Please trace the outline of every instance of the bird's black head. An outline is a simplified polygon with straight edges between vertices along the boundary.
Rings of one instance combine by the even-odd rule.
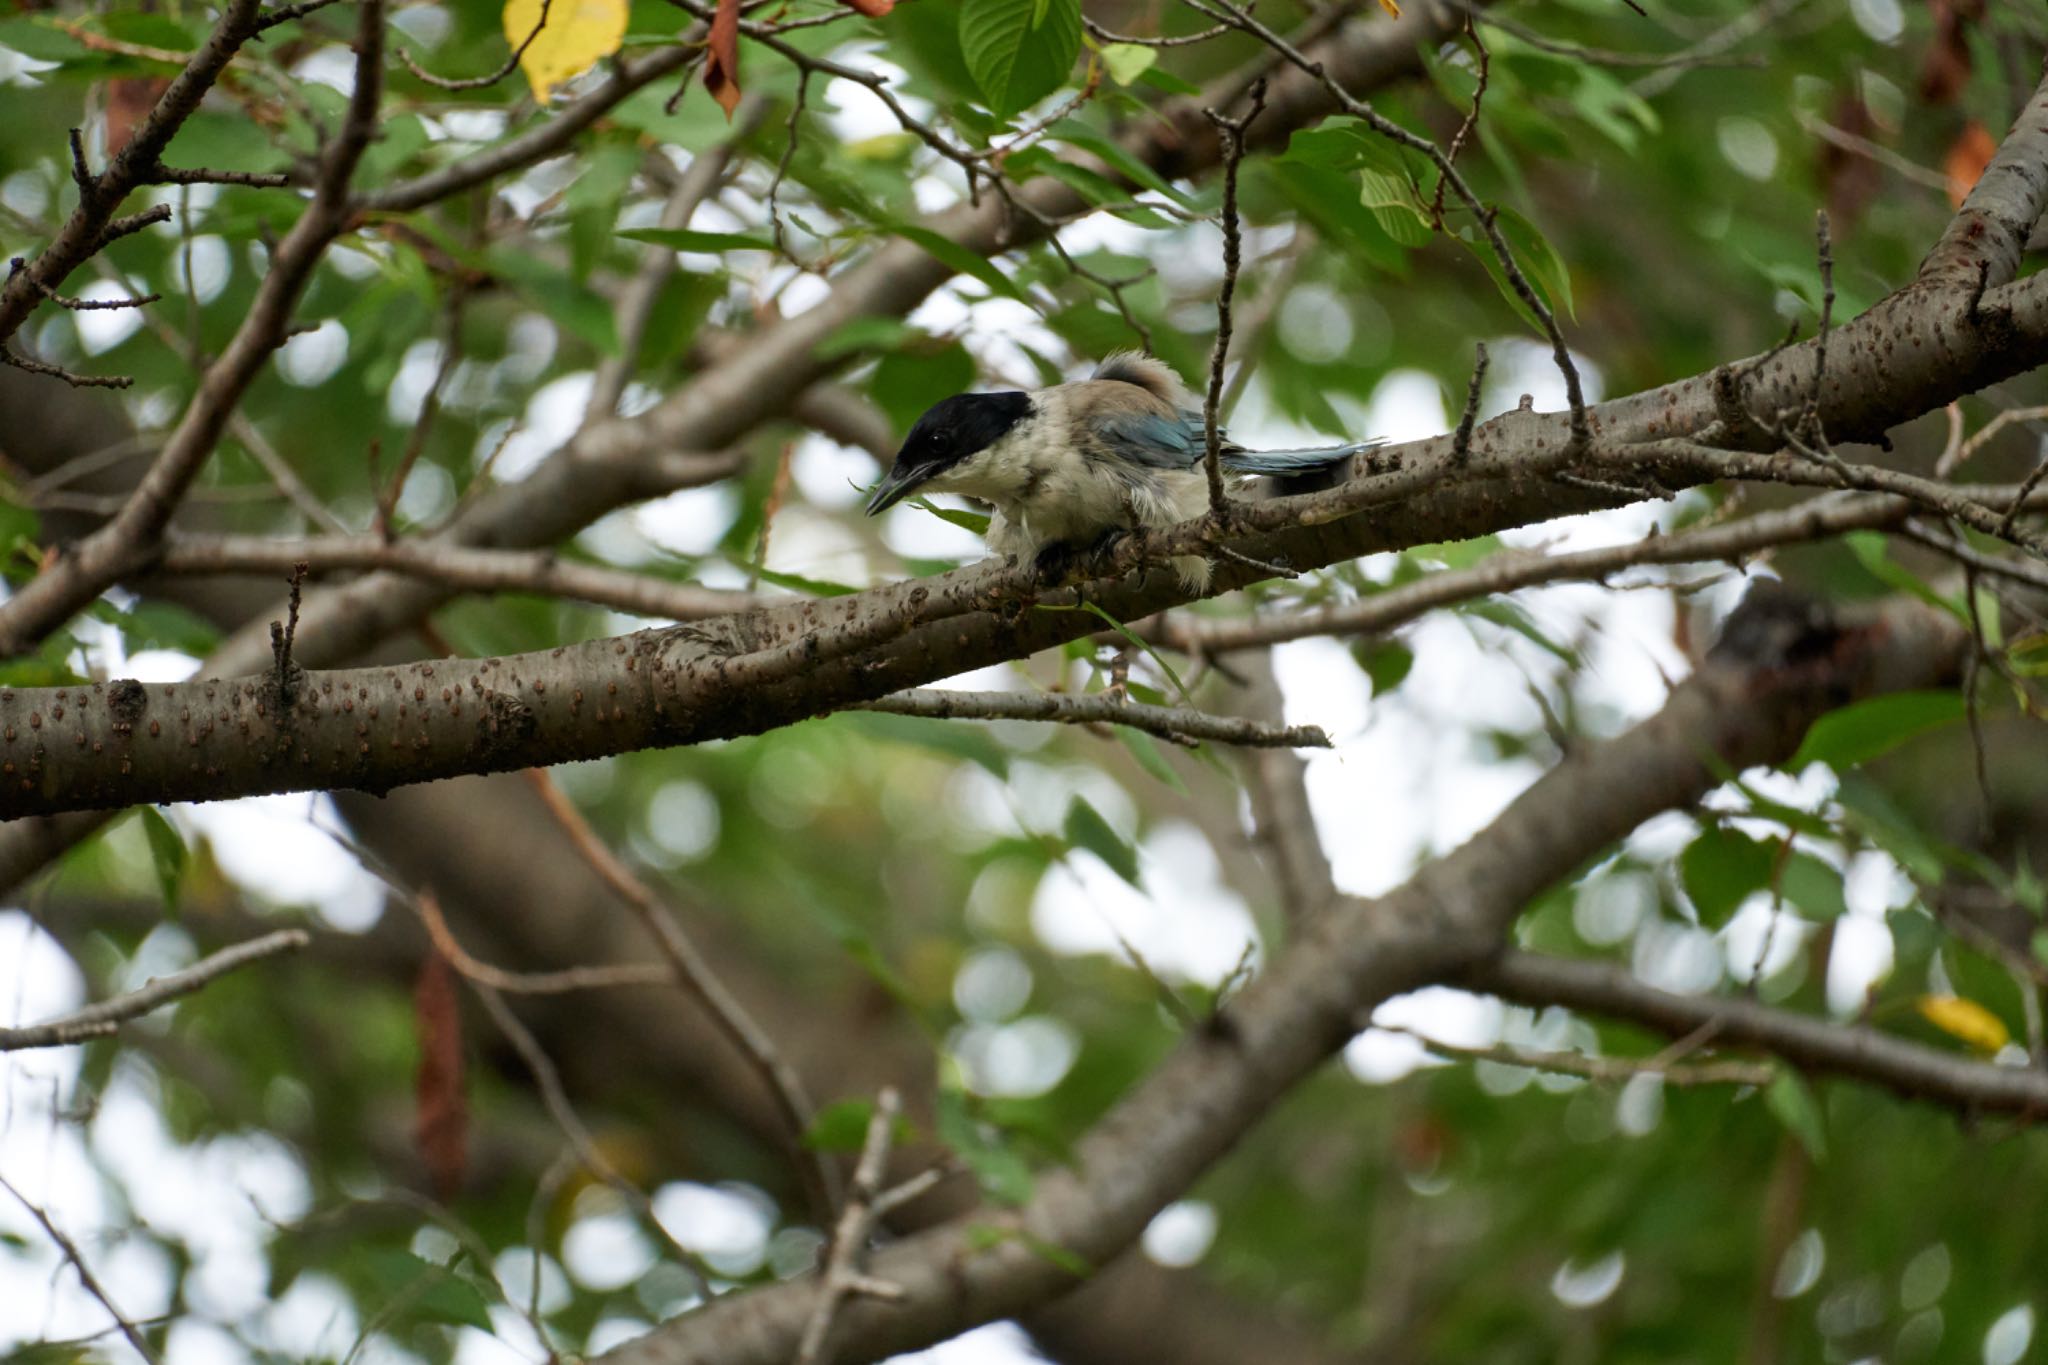
[[[997,442],[1032,411],[1029,395],[1015,391],[955,395],[939,402],[922,415],[912,427],[888,475],[875,488],[866,507],[869,516],[881,512],[929,480]]]

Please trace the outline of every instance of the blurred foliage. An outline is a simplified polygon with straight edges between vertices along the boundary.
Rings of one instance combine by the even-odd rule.
[[[629,414],[686,379],[725,334],[804,308],[848,265],[903,237],[960,271],[941,298],[905,319],[862,317],[824,343],[847,384],[900,431],[932,400],[978,383],[1049,383],[1141,338],[1192,378],[1207,362],[1218,277],[1215,185],[1161,178],[1111,139],[1257,55],[1242,34],[1160,50],[1084,36],[1074,0],[926,0],[792,33],[796,46],[882,73],[947,138],[977,151],[1038,129],[1000,162],[1018,184],[1054,178],[1104,211],[1069,234],[1083,277],[1047,246],[983,261],[918,222],[961,178],[852,81],[815,79],[744,41],[738,81],[768,112],[737,134],[699,85],[642,90],[578,137],[572,153],[415,213],[372,213],[327,256],[297,314],[304,326],[240,411],[345,526],[421,533],[523,474],[579,417],[591,370],[623,349],[613,300],[650,243],[682,253],[641,346]],[[1333,1067],[1288,1099],[1196,1192],[1219,1216],[1200,1272],[1233,1299],[1304,1314],[1341,1343],[1425,1362],[1966,1360],[2016,1305],[2040,1303],[2038,1234],[2024,1202],[2048,1172],[2040,1137],[1788,1072],[1765,1091],[1605,1084],[1454,1058],[1380,1085]],[[1195,954],[1225,923],[1254,937],[1246,968],[1288,942],[1271,883],[1248,848],[1234,763],[1152,742],[852,713],[743,741],[580,764],[557,778],[608,841],[680,897],[691,926],[778,986],[769,1033],[837,1034],[846,1053],[911,1058],[909,1141],[951,1147],[993,1199],[1012,1203],[1173,1046],[1234,973]],[[1606,395],[1686,376],[1815,326],[1814,208],[1832,211],[1839,319],[1905,281],[1951,211],[1942,169],[2009,120],[2034,83],[2044,25],[2027,7],[1822,0],[1575,0],[1493,6],[1481,117],[1460,161]],[[551,1341],[578,1352],[693,1302],[690,1279],[601,1184],[550,1171],[562,1147],[517,1056],[473,1013],[473,1179],[445,1211],[411,1192],[404,1139],[416,1064],[411,917],[398,908],[348,947],[231,976],[132,1037],[79,1050],[66,1115],[84,1125],[106,1097],[140,1096],[178,1152],[266,1153],[298,1172],[303,1197],[261,1234],[266,1298],[312,1282],[342,1337],[295,1351],[257,1309],[221,1298],[203,1238],[144,1218],[142,1193],[96,1141],[108,1245],[153,1244],[170,1283],[156,1324],[210,1321],[264,1358],[451,1359],[465,1329],[518,1334],[539,1244]],[[1974,710],[1958,694],[1898,696],[1828,718],[1787,773],[1758,775],[1654,826],[1529,909],[1522,945],[1662,970],[1706,962],[1693,983],[1825,1014],[1829,945],[1853,923],[1893,953],[1859,1012],[1875,1025],[1960,1054],[2002,1032],[2039,1056],[2045,793],[2018,682],[1987,676]],[[1476,339],[1496,347],[1489,412],[1552,379],[1463,211],[1432,232],[1433,171],[1335,118],[1246,163],[1238,355],[1255,359],[1238,432],[1456,417]],[[1300,652],[1467,783],[1510,784],[1638,714],[1602,673],[1647,618],[1695,654],[1740,578],[1669,575],[1652,617],[1567,592],[1473,602],[1395,637]],[[911,506],[877,534],[853,512],[864,471],[781,422],[749,438],[758,458],[731,484],[606,518],[559,552],[669,579],[823,594],[971,556],[972,513]],[[162,293],[142,312],[38,312],[20,342],[48,362],[135,378],[114,404],[146,455],[194,396],[198,357],[226,346],[303,198],[293,191],[201,186],[148,191],[173,219],[117,242],[66,287]],[[168,74],[209,29],[201,6],[120,0],[93,8],[24,6],[0,23],[0,244],[31,253],[70,207],[65,130],[83,125],[98,159],[114,93]],[[736,1248],[692,1244],[722,1287],[801,1272],[816,1242],[785,1156],[711,1096],[677,1093],[615,1037],[593,1059],[559,1058],[609,1160],[642,1188],[766,1212]],[[305,914],[237,881],[192,815],[146,813],[77,848],[32,903],[101,993],[272,914]],[[267,171],[299,164],[342,113],[350,13],[336,5],[252,45],[169,148],[170,164]],[[451,163],[550,119],[519,80],[445,92],[398,69],[362,180],[382,185]],[[223,624],[164,595],[111,599],[3,681],[70,681],[152,650],[203,656]],[[533,651],[638,625],[601,610],[509,595],[455,602],[433,618],[438,638],[461,652]],[[1776,567],[1839,599],[1912,591],[1965,615],[1965,596],[1911,549],[1872,534],[1778,556]],[[1340,603],[1499,553],[1494,536],[1339,566],[1198,612]],[[437,74],[486,75],[507,50],[498,0],[399,5],[399,42]],[[192,525],[287,536],[309,530],[235,431],[201,476]],[[1481,65],[1469,36],[1426,54],[1424,77],[1374,94],[1380,113],[1447,142],[1477,98]],[[10,466],[0,536],[15,580],[80,512]],[[1646,1056],[1663,1042],[1599,1021],[1505,1009],[1492,1022],[1509,1044]],[[680,231],[654,226],[681,166],[737,135],[725,187]],[[1227,679],[1136,651],[1132,695],[1235,705]],[[1115,645],[1087,641],[1019,667],[1032,686],[1107,687]],[[1419,685],[1451,661],[1500,681],[1484,714],[1451,714]],[[1112,33],[1198,32],[1192,11],[1090,3]],[[857,1143],[872,1097],[844,1084],[811,1139],[835,1151]],[[1144,890],[1154,921],[1141,971],[1102,927],[1125,913],[1123,882]],[[626,20],[626,53],[675,42],[687,15],[641,0]],[[2040,631],[1993,619],[2015,681],[2040,674]],[[1470,804],[1421,770],[1373,775],[1423,807]],[[1979,458],[1987,479],[2027,469],[2033,442],[2018,426]],[[2006,913],[1993,930],[1954,933],[1955,894],[1989,894]],[[1943,439],[1938,420],[1901,431],[1889,459],[1925,466]],[[2042,397],[2031,378],[1962,405],[1968,421]],[[1325,808],[1330,846],[1391,837]],[[579,1228],[625,1225],[611,1256],[569,1248]],[[577,1011],[534,1009],[543,1039],[578,1039]],[[1692,494],[1670,522],[1721,514],[1728,495]],[[525,852],[486,828],[473,856],[516,860]],[[1993,754],[1994,788],[1977,791],[1972,737]],[[1442,843],[1427,834],[1379,862],[1412,864]],[[0,1257],[45,1257],[36,1237],[8,1235]],[[96,1344],[38,1347],[38,1360],[108,1354]],[[1286,32],[1304,7],[1276,1],[1259,16]],[[797,440],[794,486],[778,493],[777,460]]]

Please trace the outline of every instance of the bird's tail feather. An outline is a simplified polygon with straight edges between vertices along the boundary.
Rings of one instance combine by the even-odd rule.
[[[1374,440],[1329,447],[1268,450],[1226,450],[1222,456],[1222,463],[1230,472],[1245,474],[1290,474],[1322,468],[1381,445],[1381,440]]]

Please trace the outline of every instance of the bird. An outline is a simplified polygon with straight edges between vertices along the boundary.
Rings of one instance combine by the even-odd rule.
[[[987,503],[992,509],[984,538],[992,555],[1032,564],[1041,574],[1057,574],[1083,552],[1100,552],[1134,528],[1171,526],[1207,511],[1206,428],[1201,407],[1170,366],[1148,354],[1121,351],[1104,359],[1088,379],[1036,390],[960,393],[936,403],[914,422],[888,473],[873,489],[865,510],[875,516],[916,491],[952,492]],[[1375,440],[1317,448],[1251,451],[1224,437],[1218,454],[1228,476],[1297,475],[1319,470],[1380,444]],[[1207,558],[1182,555],[1172,561],[1182,584],[1191,594],[1206,591],[1212,574]]]

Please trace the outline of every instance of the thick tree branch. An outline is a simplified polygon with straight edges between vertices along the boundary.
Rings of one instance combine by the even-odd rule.
[[[2029,235],[2048,207],[2048,78],[2034,92],[1939,241],[1923,262],[1918,275],[1922,284],[1951,288],[2005,284],[2014,278]]]
[[[2048,1075],[2032,1067],[1995,1065],[1863,1027],[1811,1017],[1744,998],[1680,995],[1656,989],[1618,966],[1511,951],[1467,976],[1470,986],[1531,1006],[1557,1005],[1638,1024],[1675,1038],[1711,1028],[1714,1047],[1752,1047],[1777,1055],[1803,1070],[1864,1080],[1903,1096],[1973,1113],[2008,1113],[2034,1120],[2048,1114]]]
[[[1017,1211],[986,1207],[876,1253],[870,1272],[904,1290],[900,1301],[847,1304],[838,1317],[845,1357],[869,1360],[928,1343],[1045,1300],[1072,1285],[1071,1261],[1102,1265],[1236,1142],[1279,1097],[1339,1047],[1378,1002],[1427,982],[1456,978],[1494,955],[1511,921],[1529,900],[1652,814],[1699,798],[1727,771],[1785,757],[1814,718],[1846,697],[1952,678],[1961,660],[1962,633],[1950,619],[1914,605],[1861,622],[1817,623],[1804,602],[1793,608],[1766,594],[1732,618],[1728,635],[1696,676],[1676,689],[1662,712],[1617,739],[1582,752],[1547,774],[1481,833],[1386,897],[1341,902],[1229,1007],[1213,1030],[1196,1035],[1078,1142],[1071,1165],[1041,1174],[1032,1198]],[[723,1298],[605,1355],[610,1365],[778,1365],[789,1358],[817,1296],[808,1279]]]

